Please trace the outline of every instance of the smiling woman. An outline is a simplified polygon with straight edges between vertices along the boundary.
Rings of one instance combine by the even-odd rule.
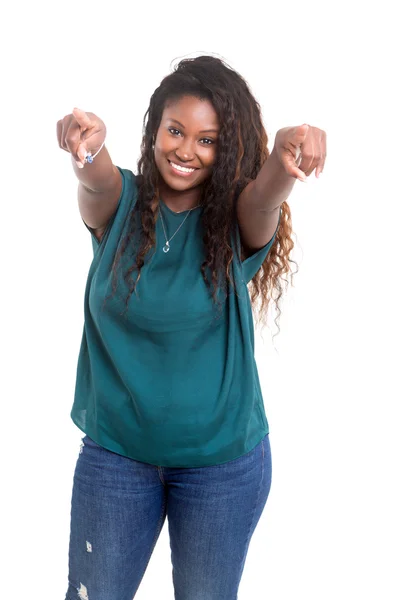
[[[168,102],[165,106],[155,142],[154,153],[155,161],[162,179],[159,184],[160,194],[166,204],[173,210],[180,212],[191,208],[201,203],[201,184],[210,177],[216,156],[216,142],[218,138],[219,127],[217,114],[210,101],[205,99],[201,100],[191,96],[185,96]],[[214,133],[213,137],[204,137],[204,133]]]
[[[75,172],[81,183],[79,194],[82,219],[102,225],[102,236],[91,227],[94,254],[85,292],[85,322],[78,365],[72,420],[86,434],[78,460],[72,500],[68,600],[82,598],[81,584],[89,598],[129,600],[135,595],[168,512],[176,598],[235,599],[250,540],[266,503],[271,483],[271,458],[267,423],[254,354],[254,332],[251,300],[247,285],[251,283],[253,301],[260,295],[264,312],[274,291],[280,297],[284,275],[289,272],[289,255],[292,248],[290,210],[285,200],[292,183],[269,151],[259,108],[244,79],[222,61],[208,55],[181,61],[173,73],[165,77],[153,94],[143,122],[144,130],[137,172],[114,166],[104,146],[91,164],[78,168],[75,163],[104,145],[105,125],[97,116],[77,111],[58,126],[61,147],[73,153]]]

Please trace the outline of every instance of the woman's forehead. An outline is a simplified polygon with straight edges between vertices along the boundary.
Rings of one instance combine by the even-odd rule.
[[[176,120],[180,122],[182,126],[187,127],[191,126],[196,127],[196,125],[202,129],[207,130],[213,129],[218,130],[219,126],[217,114],[210,101],[206,99],[201,100],[197,98],[189,96],[184,97],[171,101],[165,106],[163,113],[163,120]]]

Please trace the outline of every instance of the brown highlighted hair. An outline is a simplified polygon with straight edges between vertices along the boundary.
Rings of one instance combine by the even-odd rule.
[[[160,124],[164,108],[168,102],[187,96],[209,100],[216,111],[220,125],[216,158],[210,178],[204,182],[202,192],[205,259],[200,269],[215,301],[219,290],[227,291],[231,279],[229,273],[233,257],[232,238],[237,228],[236,201],[240,193],[250,181],[254,180],[269,154],[267,147],[268,139],[262,121],[260,106],[252,94],[244,78],[219,58],[205,55],[181,60],[171,73],[163,79],[152,95],[143,120],[143,135],[137,175],[138,191],[137,203],[130,217],[128,231],[117,252],[113,266],[113,289],[115,293],[117,265],[130,243],[140,222],[138,241],[134,237],[137,248],[134,264],[129,268],[124,277],[129,286],[129,294],[126,300],[126,306],[140,279],[140,274],[147,254],[155,245],[155,223],[157,214],[154,210],[154,201],[158,203],[159,193],[158,187],[159,177],[152,146]],[[287,202],[281,204],[281,216],[275,240],[263,264],[250,283],[250,293],[252,304],[258,307],[258,320],[265,323],[270,299],[275,300],[277,312],[276,323],[280,315],[279,301],[289,281],[284,276],[290,272],[290,253],[293,248],[291,213]],[[135,281],[130,277],[133,271],[136,275]]]

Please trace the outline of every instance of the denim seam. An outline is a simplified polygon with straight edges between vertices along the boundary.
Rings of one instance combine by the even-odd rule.
[[[160,533],[163,522],[164,516],[164,509],[166,505],[166,501],[164,497],[163,502],[163,504],[160,518],[158,524],[152,547],[150,553],[149,552],[149,557],[142,574],[140,581],[138,582],[137,589],[138,589],[143,579],[145,574],[151,558],[156,544]]]
[[[241,565],[241,569],[240,573],[242,573],[244,567],[244,563],[248,548],[249,544],[251,531],[253,524],[255,514],[257,505],[258,504],[262,487],[262,483],[264,478],[264,438],[261,443],[263,461],[262,459],[262,472],[259,487],[258,494],[257,494],[253,509],[253,515],[251,519],[246,541],[244,555],[242,559]]]
[[[161,466],[158,466],[158,471],[159,477],[164,486],[165,486],[165,481],[163,475],[163,471]]]

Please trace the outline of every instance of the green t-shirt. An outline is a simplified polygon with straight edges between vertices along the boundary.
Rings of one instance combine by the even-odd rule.
[[[78,361],[75,394],[71,417],[77,427],[106,449],[142,462],[164,467],[197,467],[221,464],[239,457],[251,451],[269,431],[254,355],[254,326],[247,284],[259,269],[275,239],[242,263],[235,251],[233,275],[237,284],[237,294],[232,290],[220,309],[213,302],[200,270],[204,257],[202,222],[202,207],[193,210],[171,242],[169,252],[163,252],[165,237],[160,218],[156,223],[156,246],[146,257],[137,289],[130,297],[127,312],[122,316],[129,288],[122,277],[134,263],[133,250],[128,247],[118,269],[121,273],[116,293],[104,300],[112,291],[112,264],[117,249],[129,227],[129,217],[137,198],[136,176],[128,169],[120,169],[123,185],[117,208],[99,244],[91,229],[94,256],[88,275],[84,300],[84,326]],[[168,237],[172,235],[188,213],[174,213],[161,200],[161,208]]]

